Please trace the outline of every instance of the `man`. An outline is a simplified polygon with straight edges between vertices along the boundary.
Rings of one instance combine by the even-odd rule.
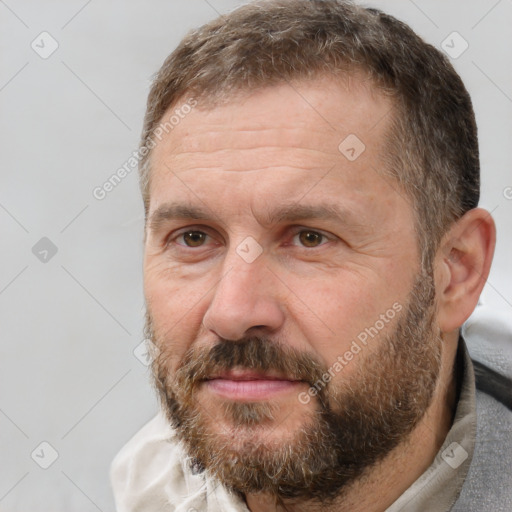
[[[474,370],[460,329],[475,307],[489,271],[495,242],[495,228],[490,214],[479,207],[479,167],[476,128],[470,99],[461,81],[446,59],[399,21],[376,10],[340,1],[279,0],[249,4],[189,34],[161,67],[150,92],[141,146],[141,183],[146,215],[144,272],[148,335],[154,351],[153,373],[163,412],[137,435],[114,460],[112,478],[119,511],[390,511],[511,510],[512,504],[507,470],[496,471],[492,485],[479,486],[489,467],[506,469],[510,459],[511,412],[507,408],[507,381],[494,398],[475,389]],[[493,432],[476,433],[478,416],[499,419],[501,436],[489,443],[485,457],[479,450]]]

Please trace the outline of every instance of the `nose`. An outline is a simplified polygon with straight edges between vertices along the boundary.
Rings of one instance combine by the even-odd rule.
[[[205,328],[222,338],[230,340],[237,340],[250,335],[255,335],[259,330],[263,333],[269,333],[277,331],[284,322],[283,304],[279,299],[279,289],[278,282],[272,272],[266,266],[263,255],[251,263],[246,262],[238,254],[234,253],[224,260],[223,275],[214,291],[213,298],[203,318],[203,324]]]

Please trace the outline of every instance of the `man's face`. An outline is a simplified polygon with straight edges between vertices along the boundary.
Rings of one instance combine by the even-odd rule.
[[[431,282],[419,273],[419,259],[411,204],[396,183],[382,175],[391,102],[357,80],[349,84],[321,78],[312,82],[272,87],[208,110],[194,108],[160,141],[153,153],[144,269],[149,334],[160,352],[153,369],[167,414],[191,455],[230,486],[243,492],[284,489],[289,496],[332,494],[386,454],[413,429],[430,403],[439,369],[439,340],[434,323]]]

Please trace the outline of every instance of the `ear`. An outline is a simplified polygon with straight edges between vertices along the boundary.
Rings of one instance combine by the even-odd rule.
[[[489,273],[494,251],[496,236],[495,224],[489,212],[481,208],[477,208],[469,211],[453,224],[448,233],[444,236],[436,256],[435,266],[436,286],[438,305],[438,324],[442,332],[450,332],[460,327],[472,313],[477,303]]]

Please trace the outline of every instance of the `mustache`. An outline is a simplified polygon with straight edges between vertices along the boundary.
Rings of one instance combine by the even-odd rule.
[[[175,376],[180,384],[193,387],[216,374],[236,368],[250,369],[262,372],[274,371],[291,380],[305,381],[311,385],[321,379],[323,374],[327,372],[327,368],[313,355],[262,337],[248,337],[237,341],[221,339],[212,347],[194,347],[188,350],[184,356]]]

